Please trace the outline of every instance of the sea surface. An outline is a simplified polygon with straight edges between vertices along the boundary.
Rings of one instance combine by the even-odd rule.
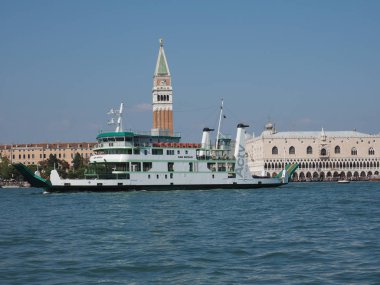
[[[293,183],[277,189],[144,192],[46,194],[40,189],[0,189],[0,284],[380,284],[380,182],[353,182],[349,184],[325,183]]]

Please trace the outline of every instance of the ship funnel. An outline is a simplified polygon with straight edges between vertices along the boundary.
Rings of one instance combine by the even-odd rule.
[[[214,129],[211,129],[206,127],[206,128],[203,129],[201,144],[201,148],[204,149],[209,149],[211,148],[210,133],[212,131],[214,131]],[[206,154],[205,153],[202,149],[200,152],[201,157],[202,156]]]
[[[236,137],[234,155],[236,160],[236,164],[235,169],[236,173],[239,178],[249,178],[249,170],[246,161],[245,139],[246,131],[245,133],[245,128],[249,127],[248,125],[242,124],[238,124],[237,129],[237,133]]]

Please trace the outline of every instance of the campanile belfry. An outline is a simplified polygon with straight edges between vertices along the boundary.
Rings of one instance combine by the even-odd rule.
[[[152,92],[153,98],[153,124],[152,133],[160,135],[173,135],[173,92],[171,84],[171,77],[168,65],[163,46],[163,41],[164,40],[160,39],[160,45],[158,57],[156,66],[153,78],[153,88]]]

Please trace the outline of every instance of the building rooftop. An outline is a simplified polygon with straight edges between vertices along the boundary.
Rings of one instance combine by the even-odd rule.
[[[264,131],[261,135],[260,137],[267,138],[312,138],[320,138],[321,136],[340,138],[361,138],[370,137],[374,136],[374,135],[363,133],[355,131],[325,131],[321,130],[323,131],[310,131],[288,132],[277,132],[273,133],[268,131]]]

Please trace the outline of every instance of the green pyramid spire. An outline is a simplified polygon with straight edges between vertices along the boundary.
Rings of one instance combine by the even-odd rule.
[[[155,72],[154,76],[160,76],[165,75],[170,76],[170,73],[164,50],[163,45],[163,41],[164,40],[160,39],[160,48],[157,61]]]

